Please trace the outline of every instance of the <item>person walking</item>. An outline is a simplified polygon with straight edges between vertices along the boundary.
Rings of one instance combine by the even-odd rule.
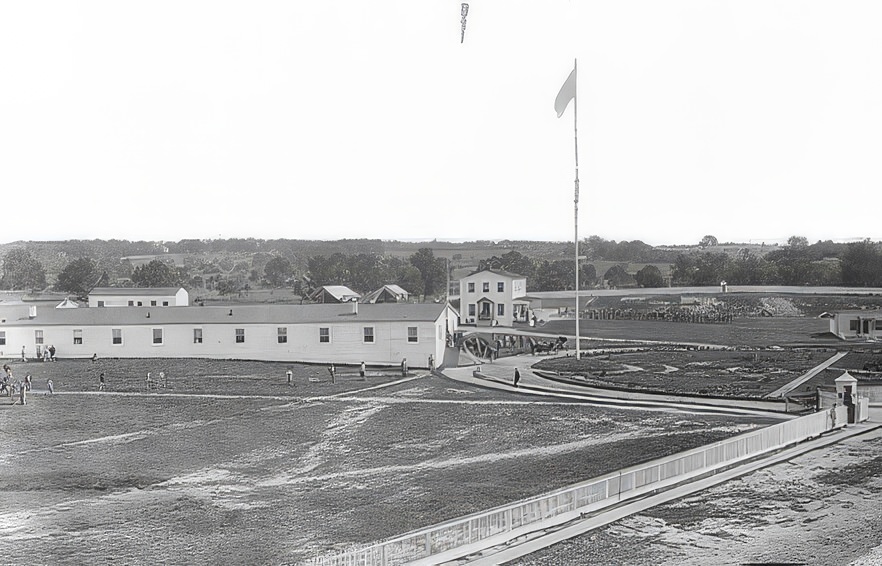
[[[52,379],[48,379],[47,382],[47,386],[48,392],[49,394],[53,394],[54,392]]]
[[[147,372],[146,377],[146,389],[149,391],[152,387],[152,379],[151,372]]]
[[[19,401],[21,405],[25,405],[26,403],[26,392],[27,390],[23,381],[19,381]]]
[[[57,361],[56,356],[56,349],[54,345],[50,345],[48,349],[50,354],[50,360],[54,362],[55,361]]]
[[[401,363],[401,367],[402,377],[406,377],[407,375],[408,368],[407,363],[407,359],[405,358],[404,357]]]
[[[520,380],[520,376],[519,369],[515,367],[514,374],[514,378],[513,382],[515,387],[517,388]]]
[[[366,378],[366,365],[364,361],[362,361],[360,365],[360,376],[364,381]]]
[[[102,372],[99,377],[99,385],[98,390],[101,391],[105,391],[106,384],[105,383],[105,374]]]
[[[293,372],[291,368],[289,367],[286,372],[287,385],[290,386],[292,385],[293,376]]]
[[[25,378],[25,386],[28,391],[31,391],[31,387],[32,383],[31,376],[30,374],[27,374]]]

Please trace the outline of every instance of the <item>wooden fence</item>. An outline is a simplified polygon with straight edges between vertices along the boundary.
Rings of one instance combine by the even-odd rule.
[[[839,406],[832,411],[826,410],[739,435],[725,440],[628,468],[545,494],[408,533],[386,541],[342,553],[311,559],[303,563],[312,566],[390,566],[420,561],[431,563],[433,559],[452,560],[493,544],[499,544],[532,531],[577,519],[580,514],[594,512],[615,504],[647,493],[666,489],[682,482],[721,470],[748,459],[793,445],[845,425],[847,420],[847,408]]]

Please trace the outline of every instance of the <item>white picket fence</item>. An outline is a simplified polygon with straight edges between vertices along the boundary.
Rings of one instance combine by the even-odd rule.
[[[569,521],[584,513],[588,513],[725,468],[742,461],[804,441],[846,424],[847,408],[840,406],[835,408],[835,421],[830,410],[819,412],[739,435],[725,440],[628,468],[545,494],[486,511],[466,516],[402,535],[389,540],[338,554],[310,559],[303,563],[312,566],[390,566],[420,561],[430,562],[430,558],[445,552],[444,560],[450,560],[477,550],[491,543],[498,544],[534,530]]]

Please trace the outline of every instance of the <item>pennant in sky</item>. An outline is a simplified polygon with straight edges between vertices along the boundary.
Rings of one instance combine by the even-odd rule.
[[[469,9],[469,3],[461,3],[461,43],[465,42],[464,41],[464,37],[466,29],[467,17]]]
[[[561,88],[555,100],[554,107],[558,118],[562,116],[571,100],[576,96],[576,69],[574,68]]]

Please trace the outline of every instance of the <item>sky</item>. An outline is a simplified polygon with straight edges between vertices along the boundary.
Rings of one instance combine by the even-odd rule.
[[[436,240],[573,240],[594,235],[613,240],[641,240],[652,245],[696,243],[707,234],[723,242],[780,242],[795,234],[817,240],[882,239],[882,33],[882,1],[677,0],[471,0],[461,42],[461,2],[449,0],[204,1],[58,1],[0,2],[0,241],[83,239],[163,240],[233,238]],[[553,101],[577,60],[577,98],[558,119]],[[578,130],[579,215],[574,209],[575,125]]]

